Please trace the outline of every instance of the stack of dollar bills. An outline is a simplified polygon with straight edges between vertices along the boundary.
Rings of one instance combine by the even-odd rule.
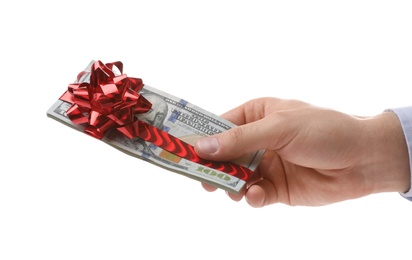
[[[147,113],[138,115],[139,120],[144,121],[161,129],[189,144],[193,145],[198,138],[205,137],[225,131],[236,126],[232,123],[222,118],[192,104],[183,99],[176,97],[155,88],[145,85],[139,93],[152,103],[152,109]],[[246,185],[246,181],[221,171],[198,164],[175,155],[137,137],[132,139],[126,137],[115,129],[112,131],[108,131],[102,141],[128,154],[144,160],[166,169],[214,186],[235,194],[240,192]],[[67,117],[66,112],[71,104],[61,100],[57,100],[47,111],[48,116],[80,131],[84,131],[84,126],[75,124]],[[233,162],[249,169],[255,171],[264,153],[263,150],[247,154],[233,161]],[[86,72],[79,81],[86,82],[90,79],[90,69],[94,61],[92,61],[85,69]],[[63,86],[61,90],[65,90]]]

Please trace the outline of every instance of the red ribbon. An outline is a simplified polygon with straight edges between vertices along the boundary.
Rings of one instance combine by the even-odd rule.
[[[247,180],[253,172],[248,168],[229,162],[218,162],[205,160],[197,156],[192,146],[171,135],[164,131],[137,119],[137,114],[148,112],[152,105],[148,100],[138,93],[144,86],[141,79],[128,77],[122,72],[124,66],[120,61],[116,62],[104,64],[100,61],[96,61],[91,68],[90,79],[90,83],[84,82],[69,84],[68,89],[59,99],[68,102],[73,105],[66,111],[67,115],[74,124],[86,124],[84,132],[98,139],[102,139],[106,132],[110,129],[115,128],[129,138],[138,137],[150,142],[167,151],[186,159],[215,169],[229,174],[243,180]],[[113,66],[116,66],[122,75],[116,76],[113,71]],[[82,71],[78,76],[77,81],[80,81],[81,77],[88,72]]]
[[[124,74],[116,76],[112,70],[114,65],[122,72],[122,62],[117,62],[104,64],[100,61],[96,61],[91,68],[90,83],[85,82],[69,84],[68,90],[60,99],[68,102],[73,105],[65,112],[72,122],[76,124],[87,124],[84,132],[98,139],[102,139],[107,130],[114,127],[121,132],[130,138],[138,136],[136,123],[137,119],[136,114],[148,112],[151,107],[151,103],[138,93],[143,88],[143,83],[141,79],[128,77]],[[82,71],[78,76],[78,81],[86,73]]]

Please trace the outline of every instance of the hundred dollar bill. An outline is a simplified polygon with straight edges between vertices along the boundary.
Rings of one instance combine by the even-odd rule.
[[[140,92],[148,101],[152,103],[152,109],[146,113],[138,115],[138,119],[155,126],[163,130],[187,143],[194,145],[197,139],[222,132],[236,126],[232,123],[220,117],[198,107],[183,99],[174,96],[149,86],[145,84]],[[239,193],[246,184],[244,180],[231,175],[182,158],[148,142],[137,137],[131,139],[126,137],[114,129],[106,133],[102,141],[128,154],[155,164],[166,169],[214,186],[233,193]],[[76,129],[80,131],[84,131],[84,126],[75,124],[67,117],[66,112],[71,104],[61,100],[57,100],[47,111],[48,116]],[[245,155],[233,161],[233,162],[249,169],[255,171],[263,156],[265,150],[261,150],[256,152]],[[79,81],[88,83],[92,61],[86,69],[86,72]]]

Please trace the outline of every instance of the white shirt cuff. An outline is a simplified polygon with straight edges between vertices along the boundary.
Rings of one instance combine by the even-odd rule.
[[[409,157],[409,162],[411,174],[411,185],[409,191],[408,191],[404,193],[400,193],[402,196],[412,201],[412,107],[402,107],[400,108],[388,109],[384,111],[390,111],[395,113],[398,117],[402,126],[408,149]]]

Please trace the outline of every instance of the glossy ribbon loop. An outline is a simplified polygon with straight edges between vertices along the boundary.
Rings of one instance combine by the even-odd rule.
[[[73,104],[67,111],[67,115],[74,124],[87,124],[84,132],[98,139],[102,139],[107,130],[114,127],[118,129],[121,128],[121,132],[125,134],[129,137],[138,135],[137,130],[134,126],[137,119],[136,114],[148,112],[151,107],[151,103],[138,93],[143,88],[143,83],[141,79],[128,77],[124,74],[116,76],[112,70],[115,65],[122,74],[123,64],[119,62],[104,64],[100,61],[96,61],[91,67],[90,82],[84,82],[69,84],[67,93],[60,98]],[[82,72],[78,76],[78,81],[86,73]]]

